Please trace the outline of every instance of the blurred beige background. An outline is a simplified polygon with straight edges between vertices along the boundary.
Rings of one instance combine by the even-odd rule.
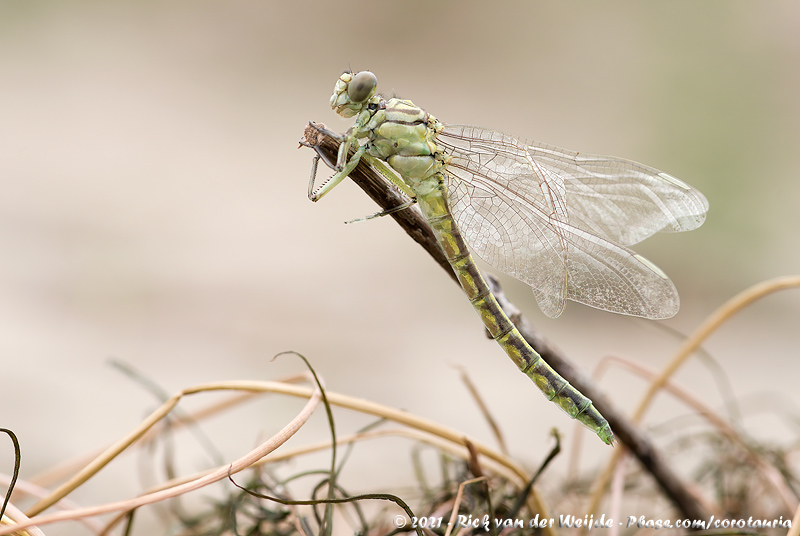
[[[362,192],[347,182],[315,206],[305,198],[312,151],[296,147],[307,120],[321,121],[341,132],[350,125],[327,107],[334,83],[344,69],[374,71],[382,93],[410,98],[445,122],[478,124],[577,150],[632,158],[676,175],[704,192],[712,205],[706,225],[691,234],[657,236],[636,248],[670,274],[682,296],[682,311],[664,324],[687,333],[724,300],[759,280],[799,272],[800,178],[800,5],[793,1],[541,2],[263,2],[242,0],[226,2],[3,2],[0,6],[0,349],[5,380],[0,398],[0,424],[18,432],[24,451],[24,477],[113,440],[134,426],[155,403],[151,395],[106,364],[109,356],[128,362],[170,392],[201,382],[231,379],[272,379],[304,369],[289,356],[270,364],[274,353],[297,349],[310,359],[331,389],[417,412],[491,443],[492,438],[452,365],[465,366],[502,424],[513,453],[533,467],[548,448],[547,429],[557,424],[569,441],[575,430],[483,334],[479,321],[460,292],[434,263],[389,219],[347,226],[341,223],[376,211]],[[770,296],[736,317],[711,339],[706,348],[722,367],[746,409],[744,422],[758,437],[788,442],[795,432],[769,409],[797,410],[800,292]],[[505,290],[543,332],[588,372],[606,355],[618,355],[660,369],[680,343],[651,322],[618,317],[570,303],[560,320],[543,318],[526,286],[504,279]],[[273,398],[256,403],[233,421],[221,419],[211,433],[230,457],[284,424],[303,402]],[[357,471],[370,468],[377,489],[413,482],[406,445],[386,445],[380,450],[357,450],[348,487],[369,492]],[[115,467],[75,497],[88,503],[125,497],[139,489],[131,474]],[[716,408],[723,402],[712,371],[693,361],[676,379]],[[602,381],[614,400],[629,408],[643,392],[643,382],[616,369]],[[653,425],[686,413],[685,408],[662,397],[651,415]],[[340,434],[369,422],[340,412]],[[184,459],[186,471],[202,468],[209,461],[199,454]],[[320,415],[303,440],[327,434]],[[697,425],[691,417],[675,427]],[[564,457],[552,469],[564,471]]]

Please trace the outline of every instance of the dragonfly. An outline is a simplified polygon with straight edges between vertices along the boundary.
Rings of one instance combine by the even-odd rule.
[[[471,256],[472,251],[490,265],[530,285],[540,309],[549,317],[559,317],[569,300],[614,313],[660,320],[676,315],[680,302],[675,286],[659,267],[627,247],[659,231],[678,232],[696,229],[704,222],[709,203],[700,192],[673,176],[643,164],[615,157],[584,154],[478,127],[445,124],[407,100],[377,95],[377,77],[369,71],[343,73],[336,83],[329,105],[342,117],[355,119],[354,125],[342,135],[334,175],[315,189],[316,158],[307,190],[309,199],[316,202],[347,177],[363,159],[407,195],[410,201],[399,208],[417,203],[467,296],[491,336],[549,400],[593,432],[606,444],[614,445],[614,433],[606,420],[587,398],[551,368],[527,342],[501,308]]]

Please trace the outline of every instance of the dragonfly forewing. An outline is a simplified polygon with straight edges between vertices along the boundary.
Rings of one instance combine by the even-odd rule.
[[[500,176],[494,179],[499,188],[511,183],[513,189],[525,194],[536,194],[537,187],[543,195],[556,198],[553,210],[563,222],[565,213],[573,224],[622,245],[633,245],[658,232],[679,232],[697,229],[704,221],[709,205],[702,193],[676,178],[652,167],[622,158],[579,153],[547,144],[528,141],[492,130],[462,125],[446,125],[438,137],[443,145],[451,147],[467,160],[469,169],[480,169],[483,162],[492,162],[492,155],[499,155],[501,163],[488,166]]]
[[[568,202],[568,210],[572,223],[622,245],[633,245],[658,232],[682,232],[696,229],[704,223],[709,204],[701,193],[680,180],[657,169],[625,159],[577,153],[545,145],[529,145],[530,156],[543,167],[548,168],[564,176]]]

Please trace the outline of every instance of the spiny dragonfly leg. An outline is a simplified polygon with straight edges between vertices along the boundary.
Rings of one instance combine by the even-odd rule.
[[[312,162],[312,167],[308,190],[308,198],[312,201],[316,202],[337,185],[353,171],[368,147],[365,145],[360,146],[356,152],[346,164],[340,168],[325,156],[318,144],[311,140],[311,142],[301,141],[300,145],[312,148],[317,153]],[[315,193],[314,189],[314,185],[318,168],[318,163],[321,158],[327,165],[337,171],[334,175],[323,183]],[[340,146],[340,150],[346,139],[340,136],[315,123],[311,122],[309,125],[320,134],[329,135],[343,142]]]
[[[318,162],[322,157],[319,151],[314,157],[312,163],[312,168],[309,182],[308,187],[308,197],[311,201],[313,198],[313,189],[318,167]],[[307,145],[305,146],[311,147],[318,151],[318,148]]]
[[[314,189],[314,185],[318,169],[318,163],[321,158],[327,166],[333,169],[335,168],[335,163],[331,161],[321,149],[318,142],[325,136],[330,136],[336,139],[342,139],[339,135],[314,122],[309,122],[309,127],[316,131],[320,135],[317,137],[312,134],[309,134],[309,130],[307,129],[303,140],[300,141],[300,146],[304,146],[313,149],[316,153],[312,162],[312,166],[308,188],[308,198],[315,202]]]
[[[402,204],[389,209],[384,210],[368,216],[344,222],[347,224],[362,222],[392,214],[413,206],[417,202],[416,199],[412,199]]]
[[[315,192],[313,189],[313,183],[315,178],[319,157],[324,159],[329,166],[330,162],[325,158],[320,156],[320,152],[315,148],[318,154],[312,165],[312,174],[309,186],[309,199],[315,202],[319,200],[343,180],[355,169],[368,146],[365,145],[360,147],[342,169],[337,172],[320,186]]]

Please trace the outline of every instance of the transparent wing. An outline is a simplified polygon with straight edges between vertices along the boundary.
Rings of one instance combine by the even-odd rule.
[[[492,168],[515,183],[528,182],[532,179],[557,193],[563,193],[559,213],[568,214],[569,221],[575,225],[619,244],[630,245],[637,243],[657,232],[680,232],[696,229],[704,222],[709,203],[700,192],[674,177],[657,169],[632,161],[614,157],[584,154],[544,144],[522,140],[499,132],[463,125],[447,125],[440,138],[448,145],[468,153],[469,162],[480,165],[490,159],[489,154],[499,155],[506,163]],[[514,174],[527,167],[527,171]]]
[[[559,316],[567,299],[614,312],[650,318],[668,318],[677,312],[679,303],[676,290],[664,273],[647,260],[619,244],[635,243],[658,231],[680,231],[694,229],[703,222],[708,205],[703,195],[677,179],[641,164],[616,158],[584,155],[544,145],[530,144],[499,132],[465,126],[447,126],[437,139],[450,157],[447,181],[450,208],[465,239],[475,253],[493,266],[531,285],[541,309],[549,316]]]
[[[529,156],[541,168],[552,174],[560,174],[564,179],[570,221],[577,226],[624,245],[635,244],[657,232],[681,232],[695,229],[704,223],[709,204],[701,193],[673,176],[642,164],[620,158],[577,153],[551,146],[530,144],[527,148]]]

